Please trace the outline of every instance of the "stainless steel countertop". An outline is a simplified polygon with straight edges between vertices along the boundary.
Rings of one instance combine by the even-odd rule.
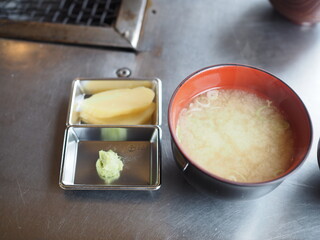
[[[151,1],[147,10],[138,54],[99,48],[92,48],[1,39],[0,44],[0,197],[0,239],[320,239],[320,173],[316,158],[316,147],[320,133],[320,26],[303,27],[292,24],[274,12],[268,1],[249,0],[245,1]],[[314,139],[311,151],[303,167],[271,193],[259,199],[245,202],[219,200],[200,194],[186,182],[176,166],[171,152],[166,110],[171,95],[175,88],[187,75],[200,68],[219,63],[237,63],[253,65],[264,69],[281,78],[299,94],[310,112],[314,129]],[[151,192],[109,191],[63,191],[58,185],[60,161],[71,82],[75,77],[115,77],[117,68],[126,67],[132,69],[132,77],[159,78],[163,81],[163,91],[162,186],[159,191]]]

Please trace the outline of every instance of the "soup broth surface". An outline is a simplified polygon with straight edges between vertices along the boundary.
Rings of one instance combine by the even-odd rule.
[[[293,149],[294,142],[292,129],[282,113],[274,106],[270,100],[260,97],[253,93],[241,90],[231,89],[225,89],[221,90],[211,90],[203,93],[195,97],[188,106],[181,111],[179,115],[176,133],[179,142],[183,150],[197,165],[211,173],[229,180],[239,182],[249,182],[251,183],[271,180],[279,176],[287,170],[292,163]]]

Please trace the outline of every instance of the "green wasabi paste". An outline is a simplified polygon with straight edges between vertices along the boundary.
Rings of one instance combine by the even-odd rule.
[[[101,131],[101,136],[102,140],[107,141],[122,141],[126,140],[127,136],[127,130],[123,128],[103,128]]]
[[[105,181],[108,184],[112,182],[120,177],[120,171],[122,171],[123,167],[123,163],[118,155],[118,154],[111,150],[107,151],[108,152],[101,150],[99,152],[99,158],[96,162],[96,169],[98,174],[101,179]]]

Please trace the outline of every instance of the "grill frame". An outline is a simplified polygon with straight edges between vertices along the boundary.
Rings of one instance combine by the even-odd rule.
[[[0,19],[14,20],[21,21],[44,22],[53,23],[70,24],[102,27],[114,25],[122,0],[60,0],[62,1],[54,0],[3,0],[0,3]]]
[[[92,26],[68,24],[43,22],[23,21],[0,19],[0,37],[33,40],[38,41],[85,45],[108,47],[126,48],[136,50],[137,48],[143,20],[144,16],[144,12],[147,4],[147,0],[122,0],[115,22],[111,25],[102,27],[100,26]]]

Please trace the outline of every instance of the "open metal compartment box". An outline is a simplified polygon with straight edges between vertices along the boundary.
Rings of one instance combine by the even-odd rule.
[[[161,126],[162,96],[162,91],[161,80],[157,79],[109,79],[74,79],[69,102],[69,106],[62,155],[59,182],[60,187],[66,190],[156,190],[160,188],[161,184]],[[154,103],[156,103],[156,108],[152,118],[152,124],[146,125],[100,125],[88,124],[81,122],[79,118],[78,107],[82,100],[95,93],[106,89],[125,88],[132,88],[137,86],[143,86],[151,88],[155,93]],[[110,183],[105,183],[98,175],[96,171],[96,162],[99,156],[99,150],[105,150],[106,151],[110,149],[118,153],[123,162],[124,166],[119,178]]]

